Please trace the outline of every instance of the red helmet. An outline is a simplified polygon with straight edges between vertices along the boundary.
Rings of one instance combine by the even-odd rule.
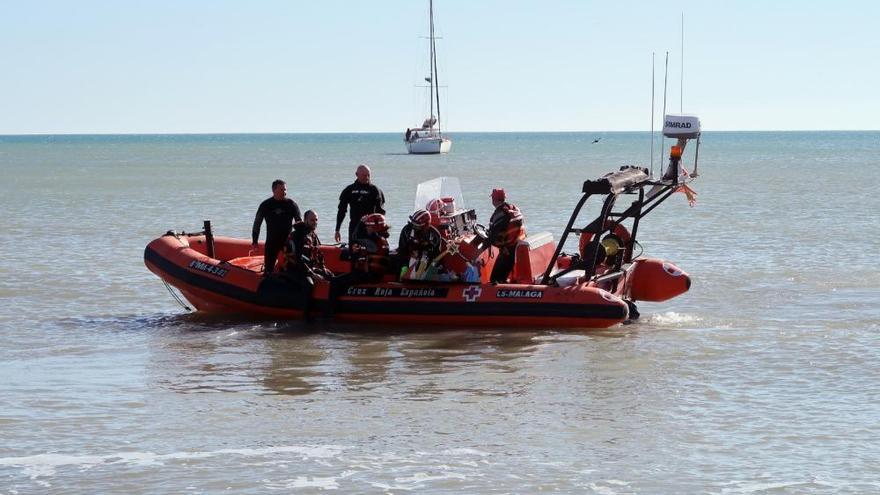
[[[450,197],[444,197],[440,199],[442,200],[443,205],[441,209],[443,214],[448,215],[452,215],[455,211],[455,202],[454,198]]]
[[[423,227],[429,224],[431,220],[431,214],[427,210],[423,209],[419,209],[412,214],[409,218],[409,222],[413,225],[417,227]]]
[[[388,228],[385,217],[384,215],[376,213],[372,214],[366,215],[362,218],[362,221],[367,228],[371,228],[378,231],[385,230]]]
[[[438,198],[436,199],[430,200],[426,206],[427,211],[433,214],[439,215],[443,209],[444,203],[442,199]]]

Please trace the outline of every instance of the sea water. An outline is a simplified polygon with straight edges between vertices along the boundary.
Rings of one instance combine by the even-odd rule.
[[[691,274],[691,292],[663,304],[641,303],[639,322],[598,331],[568,331],[547,326],[516,330],[426,327],[415,317],[409,325],[394,328],[204,317],[183,310],[142,263],[145,244],[170,229],[196,231],[209,218],[217,235],[248,238],[257,204],[270,195],[271,180],[282,177],[300,208],[318,211],[320,238],[331,242],[339,193],[352,180],[357,163],[371,164],[374,182],[385,192],[393,239],[413,209],[416,184],[438,176],[459,177],[466,205],[485,223],[491,213],[490,190],[501,186],[525,214],[528,231],[561,233],[584,182],[625,165],[642,165],[660,171],[661,144],[646,133],[453,134],[453,152],[440,156],[410,156],[397,134],[281,135],[51,136],[0,137],[0,440],[0,493],[311,493],[322,491],[369,493],[875,493],[880,491],[880,291],[878,198],[874,180],[880,168],[880,132],[703,133],[694,208],[678,193],[644,218],[638,232],[645,256],[669,259]],[[693,142],[684,159],[692,169]]]

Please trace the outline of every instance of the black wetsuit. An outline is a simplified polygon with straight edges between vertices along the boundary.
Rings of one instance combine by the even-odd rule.
[[[320,250],[321,243],[314,231],[303,222],[297,222],[294,227],[284,247],[284,265],[280,268],[282,277],[292,283],[294,298],[297,294],[301,297],[304,316],[307,321],[311,320],[312,293],[317,279],[329,280],[333,274],[325,267],[324,258]]]
[[[440,254],[441,244],[441,235],[435,227],[431,226],[424,230],[415,227],[408,223],[401,231],[400,235],[395,269],[399,270],[399,268],[408,264],[411,256],[415,253],[427,255],[431,261]]]
[[[297,222],[302,220],[299,208],[296,202],[289,198],[284,199],[279,201],[271,197],[260,204],[253,223],[252,238],[253,243],[258,243],[262,222],[266,221],[266,234],[264,268],[264,273],[269,274],[273,272],[276,259],[291,231],[294,218]]]
[[[374,213],[385,214],[384,206],[385,200],[384,194],[378,187],[371,183],[365,184],[356,181],[344,189],[340,194],[339,201],[336,225],[336,231],[339,231],[348,210],[349,212],[348,241],[351,242],[355,228],[363,216]]]
[[[321,277],[329,278],[332,274],[326,269],[324,258],[320,250],[321,241],[313,231],[303,222],[299,222],[293,226],[293,231],[289,237],[285,249],[287,269],[303,277],[309,275],[310,271]],[[302,261],[304,256],[307,261]]]

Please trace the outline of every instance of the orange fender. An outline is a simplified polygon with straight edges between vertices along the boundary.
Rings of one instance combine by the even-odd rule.
[[[635,260],[631,269],[629,277],[630,282],[629,297],[633,300],[660,302],[673,298],[688,291],[691,284],[690,276],[673,263],[659,259],[644,258]]]

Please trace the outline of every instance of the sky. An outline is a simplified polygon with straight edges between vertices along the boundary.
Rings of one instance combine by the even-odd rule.
[[[318,132],[396,132],[419,125],[427,114],[424,89],[417,87],[427,73],[427,0],[196,1],[0,1],[0,134]],[[880,2],[738,1],[689,2],[560,0],[435,0],[442,125],[445,131],[632,131],[650,129],[652,52],[655,58],[656,123],[663,108],[664,58],[669,51],[667,111],[699,114],[705,130],[880,130]],[[681,14],[684,18],[684,54],[681,47]]]

